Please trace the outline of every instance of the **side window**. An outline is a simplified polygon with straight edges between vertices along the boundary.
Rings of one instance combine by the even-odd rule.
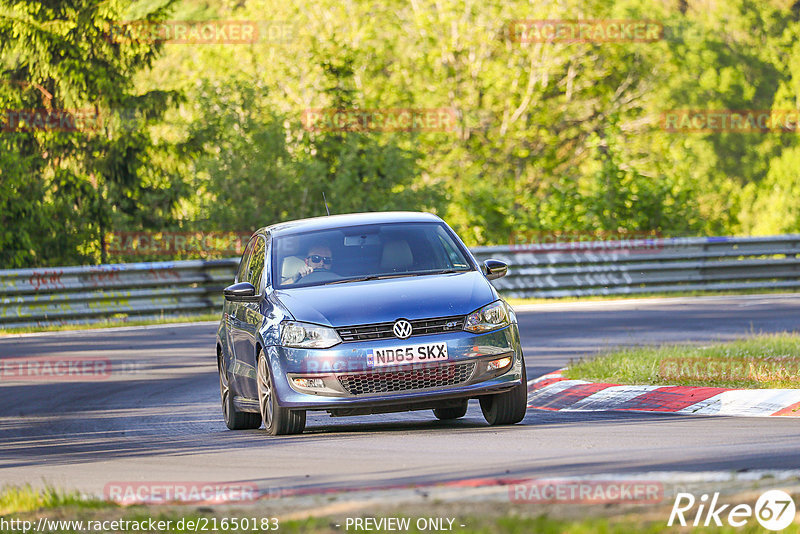
[[[249,262],[246,280],[256,287],[257,292],[260,292],[262,275],[264,270],[265,262],[265,243],[263,238],[259,236],[256,240],[251,257],[249,258]]]
[[[237,272],[236,278],[236,282],[241,282],[246,281],[246,274],[249,261],[255,243],[258,239],[258,237],[251,239],[246,247],[241,259]]]

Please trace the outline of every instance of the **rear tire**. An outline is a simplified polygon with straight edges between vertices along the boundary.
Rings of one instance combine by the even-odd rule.
[[[515,424],[521,421],[525,416],[527,405],[527,378],[524,359],[522,361],[522,377],[521,384],[515,386],[510,390],[506,392],[493,395],[480,397],[480,405],[484,416],[487,422],[491,425],[504,425]]]
[[[257,413],[239,411],[233,402],[233,393],[230,387],[230,382],[226,370],[224,370],[221,359],[218,362],[218,367],[220,383],[220,390],[224,421],[227,427],[232,430],[258,429],[261,425],[261,415]]]
[[[292,410],[282,407],[278,404],[274,386],[274,382],[263,349],[260,349],[258,354],[257,375],[257,381],[259,404],[261,412],[260,418],[264,421],[265,428],[270,435],[286,435],[303,433],[306,421],[306,412],[302,410]]]
[[[433,409],[433,412],[436,417],[441,420],[451,420],[461,418],[466,414],[468,407],[468,400],[464,400],[462,404],[458,406],[452,407],[437,408]]]

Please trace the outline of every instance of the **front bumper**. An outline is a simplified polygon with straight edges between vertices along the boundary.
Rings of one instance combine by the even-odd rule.
[[[269,347],[268,352],[278,401],[281,406],[298,409],[321,410],[339,410],[369,406],[379,407],[427,405],[431,403],[451,399],[475,397],[504,391],[521,383],[523,361],[517,325],[513,324],[502,329],[484,334],[461,332],[413,337],[407,340],[389,339],[364,342],[343,343],[330,349],[319,350]],[[369,367],[367,354],[372,350],[427,343],[447,343],[448,360],[439,364],[432,364],[375,368]],[[415,383],[424,386],[390,391],[371,391],[353,394],[353,389],[345,386],[348,380],[397,380],[398,376],[410,376],[414,373],[433,379]],[[298,386],[293,378],[319,379],[323,385],[310,388]],[[489,369],[488,364],[506,357],[510,358],[510,363],[501,369]],[[463,369],[471,366],[472,370],[467,376]]]

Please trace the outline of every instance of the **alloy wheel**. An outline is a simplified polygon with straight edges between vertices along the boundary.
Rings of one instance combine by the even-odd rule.
[[[260,410],[265,427],[269,429],[272,425],[273,417],[273,401],[272,397],[273,393],[271,385],[271,379],[266,362],[266,357],[262,354],[259,359],[257,373],[257,380],[259,399]]]
[[[220,364],[219,369],[220,391],[224,420],[227,424],[230,421],[229,404],[230,387],[229,386],[226,373],[222,368]]]

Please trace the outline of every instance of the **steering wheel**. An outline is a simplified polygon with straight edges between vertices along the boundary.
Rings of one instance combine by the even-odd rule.
[[[311,283],[326,282],[340,279],[343,277],[333,272],[322,270],[315,270],[300,279],[300,282],[313,282]]]

